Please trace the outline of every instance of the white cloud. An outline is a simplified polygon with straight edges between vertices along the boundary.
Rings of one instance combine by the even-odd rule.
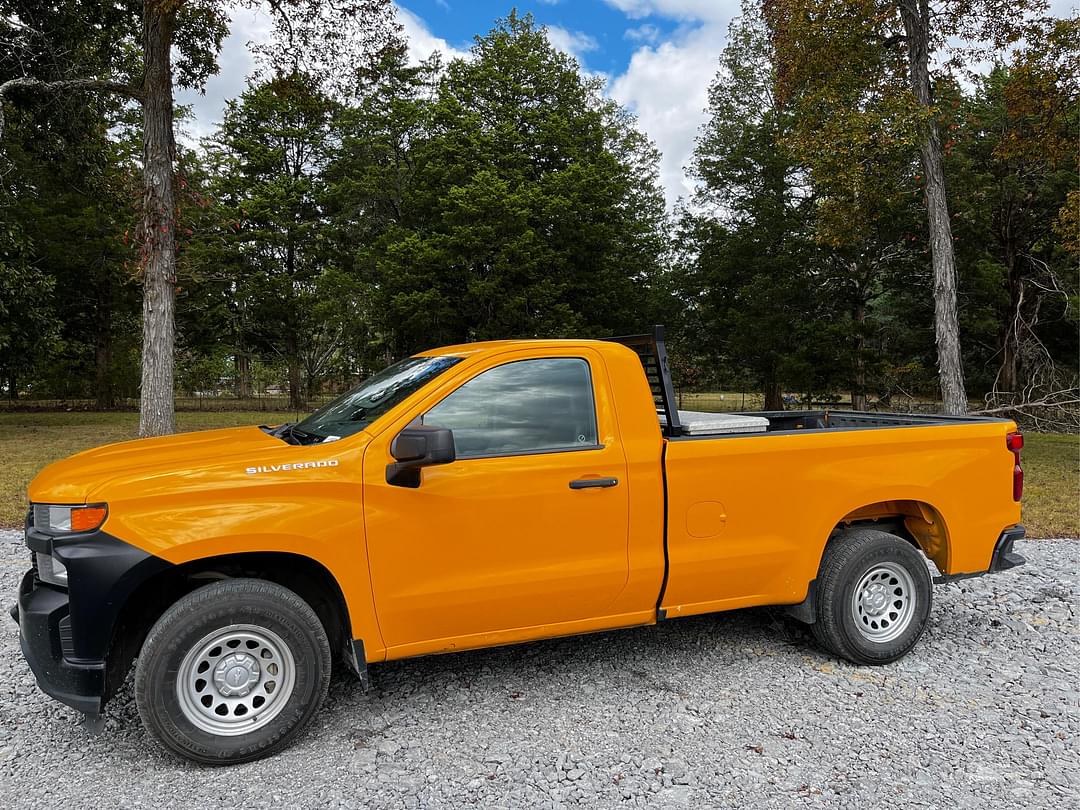
[[[624,38],[632,41],[650,43],[654,43],[659,39],[661,32],[657,26],[650,24],[643,24],[639,26],[627,29],[624,33]]]
[[[690,161],[698,132],[705,119],[708,86],[717,72],[719,56],[726,40],[728,21],[739,10],[736,2],[708,3],[710,16],[693,27],[684,25],[668,40],[655,45],[644,45],[634,53],[625,72],[612,82],[609,92],[613,98],[636,113],[640,127],[655,143],[662,155],[659,175],[670,207],[681,197],[693,193],[693,183],[685,175],[684,168]],[[607,0],[615,5],[665,7],[700,5],[683,0]],[[718,13],[718,6],[726,9],[723,15]]]
[[[732,10],[738,8],[738,3],[727,0],[605,0],[608,4],[618,9],[631,18],[636,19],[653,15],[686,21],[725,22],[732,16]]]
[[[581,63],[583,55],[591,51],[597,50],[599,46],[597,40],[592,36],[580,31],[571,31],[556,25],[546,25],[547,38],[554,48],[575,58]]]
[[[178,139],[192,147],[203,137],[211,135],[222,120],[226,101],[238,97],[246,87],[246,79],[254,72],[255,64],[248,43],[267,43],[272,35],[273,23],[270,13],[259,6],[249,7],[239,5],[233,8],[229,34],[223,43],[218,59],[220,71],[208,80],[202,94],[189,90],[178,90],[175,96],[177,104],[192,106],[192,117],[178,125]],[[398,6],[397,13],[407,38],[409,60],[415,64],[429,57],[436,51],[441,53],[445,62],[458,57],[468,58],[468,52],[451,46],[446,40],[432,34],[422,19],[406,9]]]
[[[669,207],[694,191],[693,184],[686,176],[684,168],[690,161],[699,128],[704,123],[708,87],[717,70],[719,56],[726,41],[728,23],[739,11],[739,0],[605,0],[633,20],[653,15],[678,20],[683,24],[666,40],[659,42],[660,30],[648,22],[624,32],[627,38],[645,43],[635,51],[626,70],[612,82],[609,92],[613,98],[636,113],[640,127],[655,143],[661,154],[660,177]]]
[[[429,57],[436,51],[442,55],[444,64],[455,58],[468,58],[468,52],[451,46],[446,40],[431,33],[424,21],[414,13],[399,5],[397,9],[398,20],[402,24],[408,44],[408,54],[410,62],[418,63]]]
[[[259,43],[268,41],[272,31],[272,21],[269,14],[258,7],[237,6],[232,10],[230,32],[223,44],[218,59],[220,71],[207,80],[203,95],[191,90],[177,90],[175,97],[177,103],[192,106],[193,118],[180,123],[178,135],[180,140],[191,145],[213,132],[222,119],[226,100],[238,97],[246,87],[246,79],[254,69],[254,61],[247,44],[251,42]]]

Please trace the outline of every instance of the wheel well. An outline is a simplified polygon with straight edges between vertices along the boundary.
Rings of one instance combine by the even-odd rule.
[[[166,610],[180,598],[200,587],[222,579],[246,577],[268,580],[292,590],[310,605],[322,623],[332,651],[351,653],[351,630],[347,608],[339,585],[329,570],[311,558],[296,554],[276,552],[255,552],[200,559],[172,567],[141,583],[124,605],[114,628],[106,681],[106,699],[112,695],[126,676],[150,629]]]
[[[910,500],[881,501],[864,506],[850,512],[836,524],[830,539],[845,529],[861,526],[883,529],[903,538],[922,551],[943,573],[948,571],[949,559],[949,537],[944,519],[934,507],[922,501]]]

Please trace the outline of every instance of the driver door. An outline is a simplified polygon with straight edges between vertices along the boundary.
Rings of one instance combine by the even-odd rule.
[[[381,433],[365,454],[365,517],[370,567],[379,626],[391,655],[435,651],[552,634],[551,626],[606,616],[627,582],[628,496],[625,459],[606,387],[602,359],[583,348],[568,356],[501,358],[416,416],[425,423],[453,430],[457,460],[448,464],[424,468],[418,489],[388,485],[384,469],[392,460],[388,446],[402,425]],[[518,631],[513,638],[501,638],[508,631]]]

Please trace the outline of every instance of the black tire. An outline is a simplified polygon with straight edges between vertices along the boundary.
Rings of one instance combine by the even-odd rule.
[[[868,529],[854,529],[834,538],[826,548],[818,576],[815,602],[816,620],[811,629],[820,646],[857,664],[881,665],[900,659],[915,646],[925,629],[932,605],[932,580],[923,554],[904,539],[883,531]]]
[[[146,729],[170,751],[198,763],[221,765],[252,761],[275,753],[289,745],[309,723],[327,695],[331,670],[331,655],[327,635],[317,615],[303,599],[282,586],[258,579],[229,579],[191,591],[169,608],[152,627],[140,652],[136,669],[135,694],[139,714]],[[219,690],[248,690],[226,694]],[[262,724],[248,731],[247,724]]]

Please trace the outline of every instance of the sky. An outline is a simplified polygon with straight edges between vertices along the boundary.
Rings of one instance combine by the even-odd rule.
[[[471,0],[399,0],[396,7],[409,44],[410,58],[418,62],[436,50],[451,58],[467,54],[475,35],[485,33],[514,6],[522,14],[529,12],[546,28],[552,45],[576,58],[583,72],[604,77],[608,95],[637,114],[638,125],[654,142],[662,154],[660,174],[669,207],[694,188],[684,172],[705,114],[707,89],[716,72],[731,18],[739,13],[739,0]],[[270,30],[269,15],[260,9],[237,8],[219,59],[220,73],[208,81],[203,95],[187,92],[177,93],[177,101],[193,107],[194,119],[186,124],[181,136],[190,142],[211,133],[221,118],[226,99],[238,97],[253,66],[247,43],[267,41]],[[1051,4],[1054,13],[1063,17],[1075,9],[1075,0],[1054,0]]]

